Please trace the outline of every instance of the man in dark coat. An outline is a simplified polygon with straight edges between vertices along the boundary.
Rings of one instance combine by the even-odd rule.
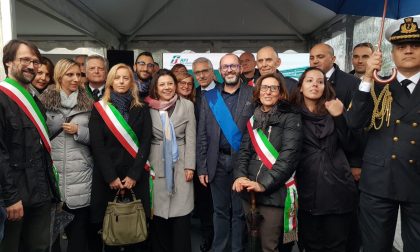
[[[203,252],[210,251],[213,239],[213,207],[211,193],[209,187],[204,187],[199,181],[197,173],[194,173],[194,181],[195,210],[200,219],[201,224],[201,228],[202,241],[199,249]],[[202,57],[193,60],[192,67],[195,77],[199,84],[199,85],[196,89],[195,114],[198,126],[202,98],[202,95],[215,87],[221,83],[216,82],[212,63],[209,59]]]
[[[233,136],[241,136],[246,130],[246,123],[252,115],[254,110],[252,99],[252,94],[253,88],[244,83],[240,79],[241,67],[239,63],[239,58],[233,54],[227,54],[220,59],[220,71],[224,80],[223,86],[217,86],[217,88],[207,92],[202,98],[197,143],[198,174],[201,182],[204,186],[210,185],[214,208],[214,216],[213,218],[214,228],[213,251],[224,251],[228,245],[229,237],[232,238],[232,242],[231,251],[244,251],[244,232],[245,226],[244,215],[240,198],[238,194],[232,191],[233,177],[234,156],[240,147],[236,145],[232,145],[232,140]],[[208,98],[212,92],[218,95],[219,99],[223,99],[225,109],[217,111],[214,114],[209,105]],[[241,132],[235,130],[235,134],[225,135],[220,128],[227,125],[234,126]],[[227,117],[219,124],[216,118],[221,119],[221,114]]]
[[[374,50],[373,46],[371,43],[365,42],[364,43],[360,43],[353,47],[352,60],[353,70],[348,73],[351,74],[359,78],[362,78],[366,71],[366,63],[372,54]]]
[[[257,63],[258,69],[261,75],[272,74],[270,73],[275,73],[275,72],[281,75],[285,80],[287,90],[289,95],[293,92],[294,88],[296,88],[298,82],[294,79],[289,77],[284,77],[280,71],[278,71],[278,68],[281,64],[281,60],[278,56],[278,54],[273,47],[269,46],[266,46],[262,48],[257,52]]]
[[[375,126],[369,130],[362,166],[362,173],[359,186],[360,192],[360,225],[364,250],[369,251],[391,251],[399,206],[401,210],[401,219],[402,237],[404,244],[404,251],[418,251],[420,247],[420,170],[419,162],[420,148],[417,142],[420,138],[420,87],[420,32],[419,28],[420,18],[406,18],[395,22],[386,30],[386,37],[392,44],[392,57],[397,69],[397,77],[387,85],[374,84],[373,75],[373,69],[380,69],[382,61],[382,54],[376,51],[368,61],[366,73],[353,99],[351,107],[348,112],[349,126],[355,128],[368,126],[374,113],[378,115],[375,119]],[[381,99],[382,106],[390,101],[391,108],[383,113],[378,113],[370,93],[373,84],[377,97],[381,92],[385,92],[385,99]]]
[[[332,85],[336,93],[336,97],[341,100],[347,109],[352,99],[353,94],[357,89],[360,80],[356,77],[342,71],[340,69],[335,63],[334,51],[332,47],[324,43],[320,43],[312,47],[310,51],[310,66],[319,68],[324,72],[328,80]]]
[[[48,151],[41,139],[41,135],[35,125],[17,102],[2,89],[0,93],[0,182],[2,190],[0,195],[6,208],[8,221],[5,230],[4,239],[0,245],[0,251],[4,252],[33,251],[47,251],[50,243],[50,227],[52,202],[61,200],[59,194],[53,172],[52,160]],[[2,85],[8,83],[27,90],[29,85],[35,76],[40,64],[41,55],[37,47],[30,42],[19,40],[11,40],[3,49],[3,64],[8,78],[1,83]],[[32,106],[35,110],[37,106],[41,112],[38,116],[45,119],[44,108],[36,97],[32,97],[35,102]],[[18,101],[27,101],[22,98]],[[14,96],[18,94],[13,92]]]
[[[101,100],[105,90],[105,83],[107,75],[108,69],[108,60],[100,55],[91,55],[86,58],[86,74],[87,82],[85,85],[85,89],[89,96],[93,98],[95,102]]]
[[[254,87],[256,83],[258,78],[261,76],[259,71],[256,67],[257,64],[254,55],[250,52],[245,52],[241,54],[239,58],[242,69],[241,80],[242,78],[243,82],[248,84],[249,85]]]

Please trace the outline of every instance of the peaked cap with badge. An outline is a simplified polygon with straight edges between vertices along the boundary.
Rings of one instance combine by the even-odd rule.
[[[398,44],[410,42],[420,43],[420,29],[419,25],[420,23],[420,17],[407,17],[394,22],[387,28],[385,35],[386,39],[393,44]]]

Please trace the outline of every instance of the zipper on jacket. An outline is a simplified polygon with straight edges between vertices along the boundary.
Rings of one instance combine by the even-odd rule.
[[[60,133],[63,134],[63,163],[62,170],[63,178],[61,178],[62,180],[62,189],[61,191],[64,204],[67,201],[66,196],[66,160],[67,160],[66,155],[66,144],[67,140],[66,139],[67,135],[64,131]],[[60,181],[60,178],[59,179]]]
[[[260,173],[263,166],[263,165],[262,161],[261,164],[256,176],[256,182],[258,182],[258,177]],[[268,131],[268,137],[267,135],[268,140],[270,140],[271,130],[272,126],[269,126]],[[258,155],[257,156],[258,158]]]

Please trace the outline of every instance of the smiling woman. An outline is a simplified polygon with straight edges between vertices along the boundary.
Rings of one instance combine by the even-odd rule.
[[[35,77],[29,87],[33,95],[39,96],[48,86],[49,85],[54,83],[53,77],[54,67],[54,66],[51,60],[46,57],[42,57],[40,63],[41,63],[39,67]]]
[[[196,124],[194,112],[194,106],[192,102],[176,95],[177,82],[176,78],[169,70],[161,69],[154,76],[151,83],[150,96],[145,101],[149,103],[153,127],[152,134],[152,142],[149,159],[156,172],[156,177],[154,181],[154,190],[153,203],[155,216],[152,221],[152,230],[151,235],[153,251],[191,251],[190,224],[190,214],[193,208],[194,196],[192,179],[195,170],[196,134]]]

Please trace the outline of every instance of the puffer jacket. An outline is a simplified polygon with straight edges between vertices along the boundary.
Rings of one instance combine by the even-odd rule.
[[[256,201],[257,205],[261,205],[277,207],[284,207],[286,192],[285,182],[290,178],[295,171],[299,160],[299,155],[302,142],[302,138],[301,117],[297,109],[293,108],[287,101],[281,101],[277,106],[277,111],[269,117],[267,128],[264,132],[269,139],[271,143],[280,154],[271,170],[264,166],[256,153],[251,141],[248,131],[245,132],[242,141],[237,161],[237,165],[234,169],[234,178],[246,177],[261,184],[266,189],[265,192],[256,194]],[[249,193],[245,191],[240,194],[243,199],[249,202]],[[267,130],[271,128],[270,134]],[[255,108],[260,110],[260,107]]]
[[[47,122],[51,136],[55,135],[61,128],[63,123],[70,118],[70,122],[74,123],[78,125],[78,130],[77,134],[71,135],[62,131],[51,141],[52,145],[52,158],[59,173],[59,183],[62,201],[71,209],[81,208],[89,205],[90,201],[92,178],[93,161],[89,146],[90,145],[88,124],[92,107],[92,100],[89,98],[84,90],[79,88],[77,99],[77,105],[70,110],[63,108],[61,104],[60,92],[56,90],[54,85],[46,89],[39,98],[46,108]]]

